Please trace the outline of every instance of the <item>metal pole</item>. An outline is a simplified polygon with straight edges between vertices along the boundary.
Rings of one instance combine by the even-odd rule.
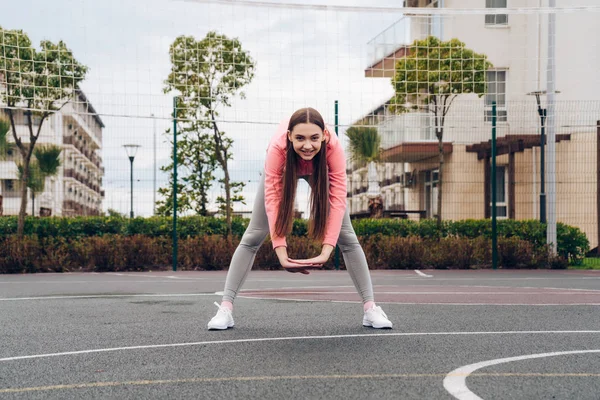
[[[547,84],[547,107],[548,111],[547,116],[548,151],[547,158],[548,187],[547,210],[547,243],[554,254],[556,253],[557,236],[556,227],[557,220],[556,215],[556,138],[555,83],[555,59],[556,37],[556,14],[551,12],[548,16],[549,20],[548,27],[548,49]],[[556,5],[556,0],[549,0],[549,8],[554,8]]]
[[[173,176],[173,261],[172,259],[173,268],[172,266],[173,271],[177,271],[178,246],[177,223],[177,97],[173,97],[173,169],[174,167]]]
[[[129,156],[130,164],[130,218],[134,218],[133,205],[133,163],[134,157]]]
[[[339,246],[336,245],[334,256],[334,262],[335,270],[339,270],[340,268],[340,253]],[[338,106],[338,102],[336,99],[334,104],[335,126],[335,132],[337,137],[338,135],[338,115],[339,117],[338,110],[339,112]]]
[[[153,167],[153,215],[156,215],[156,181],[157,175],[156,177],[157,163],[157,150],[156,123],[156,119],[154,118],[154,114],[151,114],[153,121],[153,162],[154,160]]]
[[[545,178],[545,149],[546,137],[545,133],[546,113],[546,109],[542,109],[538,101],[538,111],[540,115],[541,123],[540,148],[540,215],[540,222],[544,224],[547,222],[546,213],[546,201]]]
[[[496,208],[497,198],[496,175],[496,127],[497,115],[496,102],[492,102],[492,131],[491,164],[491,197],[492,207],[491,211],[492,221],[492,266],[494,270],[497,269],[498,256],[497,251],[497,212]]]

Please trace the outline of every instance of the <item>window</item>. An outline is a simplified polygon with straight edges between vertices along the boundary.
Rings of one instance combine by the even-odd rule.
[[[437,217],[438,211],[438,191],[439,173],[437,169],[430,171],[425,171],[425,202],[426,218],[432,218]]]
[[[508,14],[485,14],[485,25],[508,25]],[[507,0],[486,0],[486,8],[507,8]]]
[[[496,206],[497,218],[508,218],[508,206],[506,184],[507,180],[506,178],[507,170],[507,166],[496,166]],[[491,209],[492,205],[490,201],[490,215],[492,214]]]
[[[2,193],[5,198],[9,198],[20,197],[18,181],[14,180],[2,180]]]
[[[497,110],[497,121],[507,121],[506,96],[506,70],[491,70],[486,72],[486,79],[487,89],[485,97],[485,115],[484,117],[486,122],[492,122],[492,108],[493,102],[496,102]]]

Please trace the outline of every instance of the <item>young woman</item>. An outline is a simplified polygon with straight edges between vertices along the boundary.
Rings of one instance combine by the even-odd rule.
[[[208,324],[208,329],[225,329],[235,326],[232,314],[234,300],[252,267],[257,251],[269,233],[274,249],[283,268],[290,272],[309,274],[308,268],[318,268],[327,262],[336,245],[340,247],[346,267],[363,302],[364,308],[363,325],[376,328],[392,328],[392,324],[380,307],[375,305],[372,284],[365,255],[353,229],[346,205],[346,161],[343,149],[337,137],[328,131],[320,113],[311,107],[298,110],[287,120],[280,124],[268,147],[265,169],[255,201],[250,222],[233,256],[227,275],[222,303],[215,302],[219,310]],[[292,228],[295,197],[298,177],[307,180],[311,186],[309,235],[323,243],[320,255],[309,259],[295,260],[288,257],[285,236]]]

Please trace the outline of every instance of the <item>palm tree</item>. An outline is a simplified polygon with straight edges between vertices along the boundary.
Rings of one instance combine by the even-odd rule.
[[[371,211],[371,217],[382,217],[382,207],[383,203],[377,173],[377,164],[381,159],[381,137],[375,127],[366,127],[352,126],[345,132],[350,141],[350,154],[352,159],[364,163],[368,165],[368,185],[367,195],[369,199],[369,208]]]
[[[35,207],[35,195],[44,191],[45,189],[45,181],[47,177],[53,176],[57,175],[60,164],[60,158],[61,148],[55,145],[47,145],[35,148],[34,153],[36,160],[31,163],[27,186],[31,190],[32,196],[32,215],[34,215]],[[23,169],[23,165],[18,165],[18,169],[19,179],[21,180]]]

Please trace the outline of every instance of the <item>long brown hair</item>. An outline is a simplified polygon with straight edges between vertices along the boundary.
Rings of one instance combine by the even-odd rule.
[[[313,170],[310,180],[311,191],[310,204],[309,235],[316,240],[323,240],[325,233],[325,229],[329,208],[328,175],[326,153],[327,142],[323,142],[320,150],[312,160]],[[287,138],[286,163],[282,178],[283,188],[282,200],[279,207],[275,229],[277,236],[284,236],[291,231],[293,223],[293,215],[297,184],[297,165],[300,158],[294,150],[292,142]],[[287,130],[291,133],[296,125],[304,123],[309,123],[317,125],[324,131],[326,126],[323,119],[318,111],[312,108],[303,108],[296,111],[291,117]]]

